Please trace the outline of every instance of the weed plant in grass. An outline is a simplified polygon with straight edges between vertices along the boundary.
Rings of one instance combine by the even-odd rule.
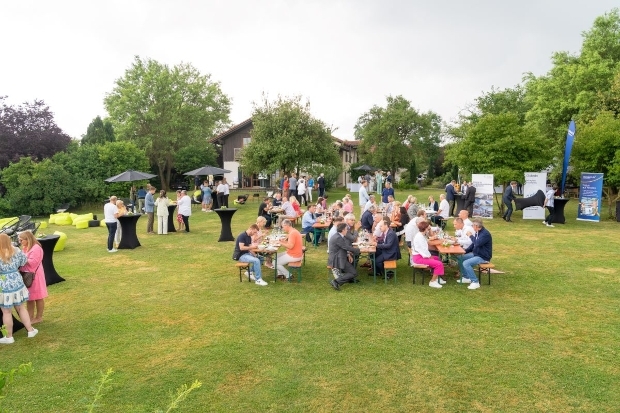
[[[361,283],[346,285],[337,293],[327,283],[325,246],[309,247],[302,283],[273,282],[273,272],[264,267],[267,288],[239,281],[232,257],[233,242],[218,243],[220,224],[217,214],[203,213],[195,206],[190,221],[192,232],[160,235],[145,235],[146,218],[137,221],[141,247],[112,254],[106,253],[106,228],[50,227],[47,234],[57,229],[68,233],[66,249],[53,255],[57,271],[68,281],[50,286],[45,316],[36,339],[26,341],[24,331],[17,332],[15,345],[1,347],[0,371],[32,361],[34,372],[13,386],[2,407],[10,412],[81,412],[101,371],[115,369],[114,381],[99,404],[99,412],[152,412],[166,403],[169,391],[197,379],[204,384],[182,404],[181,411],[392,412],[528,412],[617,412],[620,405],[618,355],[619,330],[618,223],[609,221],[595,223],[575,221],[577,202],[567,204],[567,224],[548,229],[538,220],[523,220],[521,212],[513,214],[513,225],[497,218],[485,222],[493,237],[493,262],[504,274],[492,275],[492,283],[472,292],[452,279],[440,290],[414,283],[405,258],[398,263],[397,284],[376,283],[360,268]],[[237,235],[256,219],[258,202],[239,206],[233,218],[233,233]],[[441,190],[412,191],[420,200]],[[331,200],[344,196],[344,191],[331,191]],[[404,200],[410,192],[397,192],[397,199]]]

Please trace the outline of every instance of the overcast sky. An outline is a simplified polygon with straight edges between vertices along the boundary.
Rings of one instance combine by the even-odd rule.
[[[511,87],[520,82],[524,73],[545,74],[550,68],[550,55],[556,51],[578,52],[582,42],[581,33],[590,29],[595,18],[618,6],[618,0],[524,0],[520,1],[482,0],[406,1],[380,0],[231,0],[225,1],[203,0],[117,0],[95,1],[4,0],[0,4],[0,26],[3,36],[0,67],[0,95],[8,95],[10,105],[42,98],[54,113],[57,124],[72,137],[80,137],[95,116],[106,116],[102,101],[137,55],[171,65],[188,62],[221,83],[222,90],[233,99],[231,121],[238,123],[250,117],[253,102],[260,100],[263,91],[272,97],[300,95],[310,100],[312,114],[337,129],[333,135],[343,139],[352,139],[357,118],[374,105],[385,105],[385,96],[401,94],[420,110],[438,112],[446,122],[455,119],[459,111],[492,87]]]

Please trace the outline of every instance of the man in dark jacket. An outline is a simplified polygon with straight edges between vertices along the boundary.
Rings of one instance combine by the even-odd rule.
[[[511,181],[510,185],[506,189],[503,194],[502,201],[506,205],[507,209],[503,216],[503,219],[508,222],[513,222],[510,220],[513,211],[512,200],[513,202],[516,198],[515,194],[517,185],[516,181]]]
[[[475,202],[475,196],[476,190],[475,186],[472,185],[474,184],[470,184],[467,188],[467,192],[463,195],[464,202],[463,209],[465,209],[469,212],[469,216],[473,217],[473,206]]]
[[[480,288],[480,284],[472,267],[481,263],[491,262],[492,254],[492,237],[489,231],[483,225],[482,219],[477,218],[473,220],[473,228],[475,232],[470,238],[473,242],[465,251],[466,253],[457,259],[462,278],[456,282],[464,284],[470,284],[468,288],[472,290]]]
[[[384,262],[386,261],[397,260],[401,258],[398,237],[394,231],[390,229],[390,220],[388,217],[384,217],[380,224],[379,222],[381,235],[377,237],[376,254],[375,260],[377,275],[383,276],[384,272]]]
[[[446,185],[446,200],[448,201],[449,205],[449,216],[454,216],[455,201],[457,193],[455,189],[456,180],[452,180],[449,184]]]
[[[321,173],[317,181],[319,192],[319,197],[324,197],[325,193],[325,180],[324,173]]]
[[[329,281],[334,289],[339,290],[341,285],[352,280],[357,276],[357,272],[353,264],[355,255],[359,255],[360,249],[352,246],[350,241],[346,239],[348,228],[347,223],[342,222],[337,225],[337,233],[332,236],[329,241],[329,246],[328,265],[332,267],[332,271],[336,279]]]

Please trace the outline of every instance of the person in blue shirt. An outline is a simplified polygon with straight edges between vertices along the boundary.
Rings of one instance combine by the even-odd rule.
[[[306,233],[306,242],[312,242],[310,234],[314,232],[313,226],[316,222],[315,212],[316,210],[316,205],[311,204],[308,209],[304,214],[302,218],[302,231]],[[317,239],[317,243],[319,242]]]
[[[312,190],[314,187],[315,182],[313,177],[310,175],[308,176],[307,187],[307,199],[310,203],[311,202],[313,201],[312,196]]]
[[[144,209],[145,199],[147,192],[142,185],[140,187],[137,192],[138,202],[138,213],[142,213]]]
[[[390,182],[386,180],[385,187],[382,192],[382,202],[384,207],[388,206],[389,201],[387,197],[391,195],[395,200],[395,194]]]
[[[473,220],[473,227],[475,234],[471,235],[472,244],[465,249],[465,254],[457,258],[460,272],[462,278],[456,282],[469,285],[468,289],[472,290],[480,288],[480,284],[472,267],[482,263],[490,262],[492,255],[492,237],[489,231],[484,227],[482,219],[477,218]]]
[[[148,217],[147,224],[147,234],[153,234],[155,233],[153,229],[154,219],[155,201],[153,196],[156,191],[155,187],[151,186],[148,193],[146,194],[145,201],[145,211]]]
[[[205,212],[212,212],[210,208],[211,208],[212,198],[212,191],[209,185],[209,181],[205,180],[203,184],[200,187],[200,188],[202,192],[202,211]]]

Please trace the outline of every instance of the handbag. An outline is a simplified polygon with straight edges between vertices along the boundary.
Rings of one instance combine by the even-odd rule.
[[[27,288],[30,288],[33,283],[36,273],[40,265],[39,263],[39,265],[35,271],[36,272],[24,271],[19,271],[22,277],[24,283]]]

